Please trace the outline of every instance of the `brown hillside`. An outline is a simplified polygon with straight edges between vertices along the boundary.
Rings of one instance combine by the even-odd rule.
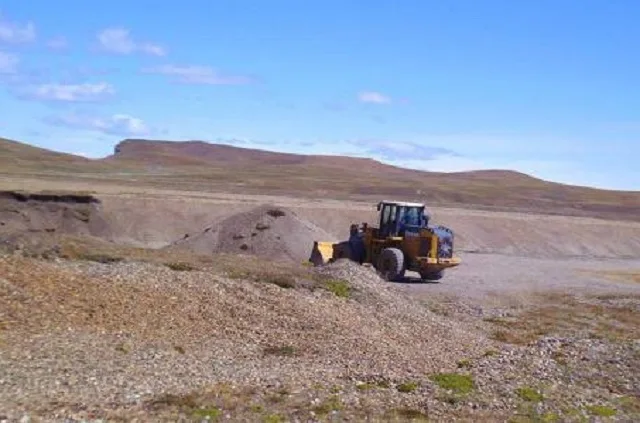
[[[264,166],[316,165],[330,167],[353,167],[364,168],[368,170],[379,169],[385,169],[391,167],[371,159],[336,156],[309,155],[275,152],[240,147],[224,144],[213,144],[201,141],[187,141],[183,142],[143,140],[139,139],[127,139],[116,145],[114,154],[105,160],[110,161],[116,160],[127,161],[134,161],[167,166],[192,165],[241,165],[254,164]]]
[[[19,174],[32,173],[38,173],[42,174],[66,172],[94,172],[100,170],[102,171],[110,169],[109,165],[100,163],[84,157],[71,154],[57,152],[16,141],[3,138],[0,138],[0,173]]]
[[[55,168],[58,165],[66,166],[76,164],[88,163],[90,160],[82,157],[69,154],[60,153],[10,140],[2,138],[0,138],[0,166],[4,169],[10,167],[18,167],[24,165],[30,165],[34,163],[45,164]]]
[[[425,201],[434,204],[458,206],[471,205],[484,208],[529,210],[544,213],[578,215],[640,220],[640,192],[613,191],[566,185],[538,179],[522,173],[503,170],[488,170],[450,173],[430,172],[406,169],[384,164],[370,159],[350,157],[290,154],[195,141],[181,142],[141,140],[125,140],[117,145],[115,154],[106,160],[113,162],[128,163],[133,162],[159,165],[165,168],[180,168],[190,176],[191,187],[199,185],[196,181],[223,182],[226,186],[252,193],[289,194],[341,198],[374,199],[389,197]]]
[[[464,172],[428,172],[403,168],[387,164],[368,158],[352,157],[333,155],[311,155],[277,152],[241,147],[225,144],[214,144],[201,141],[186,141],[182,142],[146,140],[142,139],[126,139],[116,145],[114,149],[114,154],[104,159],[106,161],[128,161],[166,166],[195,165],[246,165],[250,164],[264,166],[317,166],[325,168],[356,169],[361,173],[382,172],[388,175],[418,176],[431,175],[440,175],[450,178],[500,180],[507,178],[522,181],[540,181],[530,176],[519,172],[507,170],[483,170]]]
[[[405,169],[362,158],[282,153],[195,141],[179,142],[126,139],[116,146],[114,154],[104,159],[94,160],[52,152],[11,141],[0,139],[0,151],[2,155],[0,175],[55,178],[65,180],[80,178],[84,181],[116,183],[123,188],[131,186],[193,191],[265,194],[374,201],[384,198],[424,201],[432,205],[507,210],[522,210],[553,214],[575,215],[640,221],[640,191],[631,192],[604,190],[566,185],[542,180],[517,172],[499,170],[447,173],[439,173]]]

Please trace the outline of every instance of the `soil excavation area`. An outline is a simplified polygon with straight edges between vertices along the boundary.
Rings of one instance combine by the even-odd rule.
[[[346,240],[350,223],[375,222],[375,204],[301,200],[292,198],[155,191],[133,195],[111,192],[81,195],[3,193],[0,203],[0,420],[77,421],[91,419],[154,421],[323,421],[344,419],[378,421],[582,421],[586,419],[639,420],[640,411],[640,223],[570,217],[434,208],[432,220],[453,228],[463,265],[448,271],[439,283],[387,283],[370,268],[342,260],[318,269],[305,265],[314,240]]]

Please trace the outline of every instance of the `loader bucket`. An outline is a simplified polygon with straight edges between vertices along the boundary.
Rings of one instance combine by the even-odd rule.
[[[329,263],[333,259],[334,251],[334,242],[314,241],[314,243],[309,260],[312,263],[316,266]]]

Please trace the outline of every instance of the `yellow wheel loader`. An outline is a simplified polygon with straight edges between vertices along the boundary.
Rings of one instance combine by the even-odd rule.
[[[366,263],[372,265],[387,281],[399,281],[403,279],[406,270],[418,272],[423,280],[438,280],[442,278],[445,269],[455,267],[461,263],[461,259],[453,254],[454,233],[447,227],[429,224],[430,217],[422,203],[417,203],[390,201],[380,201],[377,206],[379,221],[377,227],[364,223],[351,225],[349,240],[338,243],[315,241],[309,260],[316,266],[332,262],[341,258],[346,258],[362,264]]]

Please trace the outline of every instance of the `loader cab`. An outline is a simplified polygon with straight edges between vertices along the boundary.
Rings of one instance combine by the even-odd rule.
[[[386,201],[383,201],[377,204],[377,209],[380,213],[379,236],[382,238],[404,236],[408,233],[413,233],[418,234],[420,229],[428,226],[429,216],[425,211],[425,205],[420,203],[413,203]]]

